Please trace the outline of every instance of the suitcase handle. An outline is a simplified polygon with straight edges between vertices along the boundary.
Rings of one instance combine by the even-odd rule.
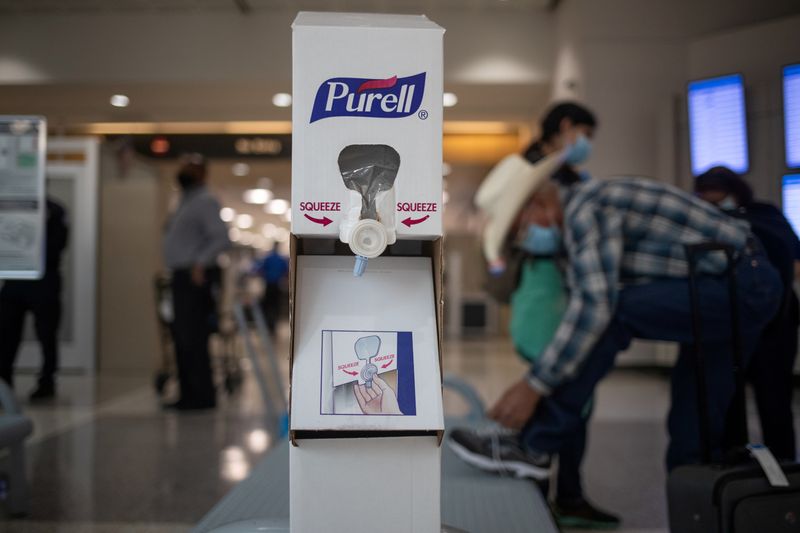
[[[688,275],[692,323],[693,345],[694,349],[699,415],[699,425],[702,459],[707,465],[712,459],[710,428],[711,424],[709,410],[705,363],[701,348],[702,340],[702,327],[698,303],[699,299],[697,281],[699,260],[708,253],[723,252],[726,257],[726,267],[724,274],[728,280],[729,305],[732,334],[732,360],[735,390],[725,421],[724,445],[731,447],[746,444],[748,440],[746,413],[745,380],[738,300],[736,268],[736,250],[732,245],[715,242],[704,242],[684,245],[688,266]]]

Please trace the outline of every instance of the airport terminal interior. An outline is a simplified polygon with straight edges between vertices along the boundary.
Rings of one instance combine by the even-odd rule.
[[[800,99],[800,2],[782,0],[0,0],[0,533],[435,531],[563,533],[610,529],[626,533],[800,531],[800,470],[795,432],[800,430],[800,373],[796,279],[800,279]],[[755,530],[714,502],[715,488],[680,474],[704,467],[744,472],[760,487],[749,502]],[[782,487],[745,452],[745,443],[768,445],[788,481]],[[711,250],[692,276],[685,245],[720,242],[730,256]],[[717,526],[681,526],[703,514],[691,506],[707,500]],[[697,380],[695,357],[711,361]],[[705,407],[694,388],[707,380]],[[568,458],[580,436],[574,472]],[[692,343],[705,329],[710,343]]]

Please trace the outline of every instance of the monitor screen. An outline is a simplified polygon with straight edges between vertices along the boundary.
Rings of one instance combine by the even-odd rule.
[[[790,168],[800,168],[800,64],[785,66],[783,72],[784,118],[786,166]]]
[[[721,165],[726,166],[738,173],[746,173],[749,168],[744,89],[742,76],[738,74],[690,82],[688,88],[689,129],[692,172],[696,176],[715,166]]]
[[[796,234],[800,235],[800,174],[788,174],[783,177],[782,190],[782,203],[784,216],[788,219]]]

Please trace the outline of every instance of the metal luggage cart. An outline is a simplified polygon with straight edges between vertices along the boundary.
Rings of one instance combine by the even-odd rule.
[[[220,308],[224,299],[219,294],[216,299],[218,303],[216,326],[209,343],[215,380],[230,395],[234,394],[241,386],[243,379],[240,356],[237,347],[235,323],[232,312],[225,312]],[[160,349],[160,357],[159,366],[153,378],[153,386],[159,396],[168,395],[168,386],[172,380],[177,379],[177,372],[172,327],[174,316],[170,277],[161,272],[154,277],[154,285],[156,308],[156,316]]]
[[[288,432],[288,413],[287,388],[281,375],[273,340],[269,333],[264,316],[259,305],[235,301],[233,307],[233,313],[255,378],[266,409],[267,419],[267,425],[275,428],[277,436],[284,437]],[[268,372],[264,373],[258,352],[252,338],[249,318],[252,320],[261,350],[265,356],[268,364]]]

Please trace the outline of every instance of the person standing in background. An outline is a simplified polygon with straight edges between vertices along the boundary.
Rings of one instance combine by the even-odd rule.
[[[569,145],[570,149],[563,164],[551,177],[561,186],[571,186],[579,182],[588,180],[589,176],[587,172],[578,168],[587,161],[591,153],[591,143],[597,124],[595,116],[588,108],[573,102],[564,102],[556,105],[550,109],[541,122],[541,137],[535,141],[526,149],[524,156],[530,163],[535,164],[545,157],[561,150]]]
[[[265,290],[260,302],[265,318],[269,332],[273,334],[275,333],[280,312],[281,302],[281,295],[283,291],[282,285],[288,274],[289,268],[289,263],[287,258],[278,253],[277,244],[255,265],[254,270],[263,278],[265,285]]]
[[[36,388],[30,395],[30,401],[46,400],[55,397],[55,376],[58,366],[58,332],[61,316],[61,258],[68,240],[68,227],[66,219],[66,209],[49,197],[46,202],[45,269],[44,276],[38,280],[7,280],[0,291],[0,377],[13,388],[13,378],[14,366],[23,333],[25,315],[30,311],[33,315],[36,335],[41,347],[43,361]]]
[[[177,180],[182,193],[179,205],[168,221],[163,242],[164,263],[172,272],[172,291],[174,310],[173,335],[180,388],[179,401],[164,407],[186,410],[215,408],[216,402],[208,343],[215,322],[216,306],[214,292],[220,282],[220,270],[217,264],[218,256],[231,246],[227,227],[220,217],[220,205],[206,187],[207,165],[204,158],[197,153],[186,157],[177,174]]]
[[[696,178],[694,188],[697,195],[735,217],[742,218],[750,223],[753,233],[761,241],[770,262],[779,273],[783,286],[782,300],[777,315],[766,325],[747,370],[747,378],[753,387],[762,430],[764,444],[770,449],[777,459],[795,461],[797,453],[792,411],[793,370],[798,348],[798,326],[800,319],[798,300],[793,288],[796,264],[800,259],[800,241],[787,220],[776,206],[763,202],[755,201],[752,189],[742,177],[726,167],[719,166],[710,169]]]

